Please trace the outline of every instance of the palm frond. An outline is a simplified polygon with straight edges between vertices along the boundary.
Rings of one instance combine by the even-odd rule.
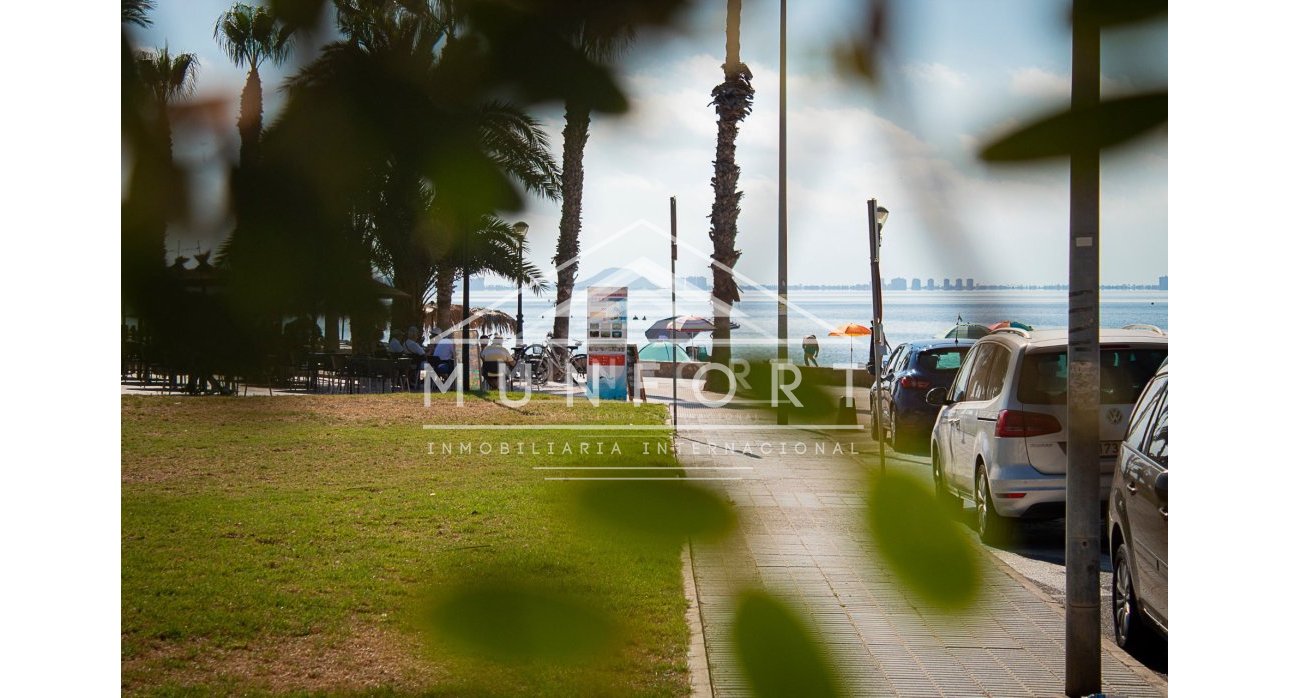
[[[195,54],[189,53],[170,55],[168,46],[154,51],[143,51],[136,54],[136,64],[140,81],[151,91],[158,102],[163,105],[169,105],[175,98],[191,94],[195,88],[196,75],[199,64]]]
[[[501,170],[516,180],[528,191],[552,200],[560,199],[560,170],[551,151],[548,137],[536,119],[513,105],[501,102],[489,102],[480,109],[480,135],[482,148]]]
[[[267,60],[279,64],[289,57],[292,45],[293,29],[287,25],[267,7],[253,6],[238,2],[228,11],[220,15],[216,22],[213,35],[219,46],[236,66],[248,65],[254,71]]]
[[[148,15],[155,7],[155,0],[122,0],[122,22],[125,24],[132,24],[142,27],[146,27],[151,25],[151,19]]]

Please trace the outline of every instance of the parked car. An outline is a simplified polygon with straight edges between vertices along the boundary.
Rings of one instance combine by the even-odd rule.
[[[931,439],[933,478],[940,497],[950,504],[964,498],[975,506],[981,539],[990,543],[1000,539],[1014,519],[1055,518],[1065,514],[1067,333],[1063,330],[1028,331],[1006,327],[978,340],[966,357],[951,386],[929,390],[926,400],[940,406]],[[1156,328],[1100,331],[1101,398],[1099,412],[1102,502],[1107,502],[1116,458],[1127,427],[1126,415],[1168,354],[1167,336]]]
[[[926,449],[939,407],[926,402],[925,397],[928,390],[935,387],[948,387],[953,380],[965,356],[976,340],[967,339],[927,339],[898,345],[885,364],[883,374],[877,381],[881,388],[870,391],[870,414],[875,415],[882,408],[883,434],[874,436],[889,439],[896,451],[912,451],[917,446]]]
[[[1167,637],[1168,596],[1168,363],[1166,359],[1139,399],[1128,421],[1128,429],[1122,444],[1113,476],[1108,513],[1110,547],[1113,564],[1112,604],[1115,639],[1121,647],[1130,648],[1147,644],[1161,636]]]

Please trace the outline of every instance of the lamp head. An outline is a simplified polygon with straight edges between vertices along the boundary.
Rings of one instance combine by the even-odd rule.
[[[520,235],[523,236],[526,234],[529,227],[527,223],[520,221],[513,224],[513,230]]]
[[[880,206],[876,208],[875,217],[878,228],[881,230],[888,218],[889,212],[885,207]]]

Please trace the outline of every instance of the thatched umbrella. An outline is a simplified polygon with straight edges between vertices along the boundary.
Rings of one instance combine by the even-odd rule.
[[[515,318],[504,312],[496,309],[476,307],[472,309],[472,317],[471,328],[487,334],[501,333],[513,335],[516,331],[517,325]],[[435,304],[427,304],[424,309],[424,323],[428,326],[446,329],[461,322],[462,316],[462,307],[459,303],[451,305],[448,313],[448,317],[445,322],[440,317]]]

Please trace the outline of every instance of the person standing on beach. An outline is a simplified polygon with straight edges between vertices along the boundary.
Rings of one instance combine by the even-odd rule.
[[[820,350],[819,344],[816,336],[812,334],[805,337],[802,344],[804,355],[804,362],[806,366],[814,366],[818,367],[817,357]]]

